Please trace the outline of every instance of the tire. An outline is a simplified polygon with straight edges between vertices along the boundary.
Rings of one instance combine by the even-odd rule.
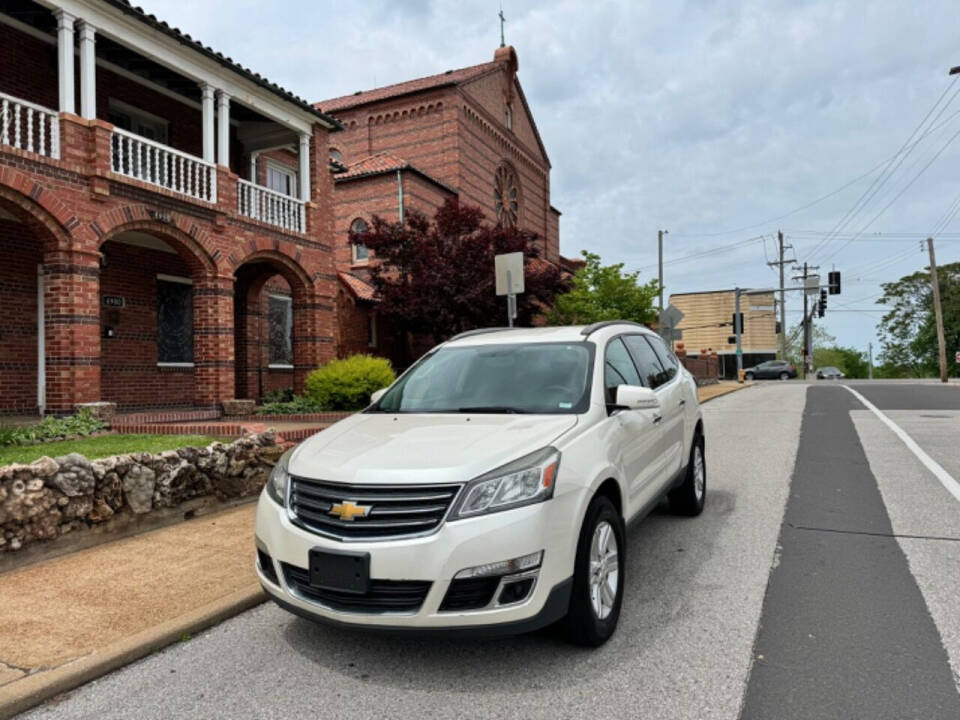
[[[791,378],[788,372],[783,372],[779,374],[779,378],[781,381],[785,381]]]
[[[751,372],[747,372],[744,376],[745,380],[749,381],[753,381],[755,375]]]
[[[705,445],[703,436],[699,432],[694,438],[686,473],[685,477],[681,485],[668,493],[668,498],[671,511],[678,515],[693,517],[701,514],[705,505],[707,485],[707,475],[704,449]]]
[[[579,536],[569,611],[564,621],[564,633],[568,641],[582,646],[597,647],[605,643],[615,631],[621,610],[624,584],[625,524],[612,502],[606,496],[597,496],[590,502]],[[613,583],[615,587],[611,603],[607,603],[610,593],[602,593],[599,588],[603,586],[603,577],[592,583],[591,556],[596,556],[604,541],[598,537],[602,528],[606,528],[606,548],[616,551]],[[608,571],[605,576],[608,590],[611,576]],[[609,570],[610,564],[608,560],[603,570]]]

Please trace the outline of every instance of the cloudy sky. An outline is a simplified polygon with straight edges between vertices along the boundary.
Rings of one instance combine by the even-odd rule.
[[[843,296],[831,297],[825,327],[844,344],[866,349],[881,313],[873,312],[880,281],[893,279],[926,265],[919,239],[936,230],[960,196],[960,137],[960,99],[950,102],[960,87],[946,72],[960,61],[953,4],[915,1],[765,0],[738,2],[503,1],[507,41],[517,48],[522,83],[552,162],[552,202],[562,210],[561,250],[571,256],[586,248],[652,276],[656,274],[656,230],[665,227],[665,283],[668,292],[774,285],[778,278],[765,262],[774,259],[776,230],[782,228],[798,259],[843,271]],[[489,60],[500,41],[496,0],[357,0],[348,3],[313,0],[137,0],[149,11],[302,96],[315,101]],[[939,263],[960,260],[959,218],[937,235]],[[788,324],[799,319],[799,295],[788,298]]]

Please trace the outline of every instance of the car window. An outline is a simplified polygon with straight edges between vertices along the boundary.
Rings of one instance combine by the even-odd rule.
[[[650,344],[640,335],[625,336],[625,341],[646,385],[652,388],[656,388],[667,380],[665,369]]]
[[[669,350],[661,338],[654,336],[647,335],[645,338],[653,348],[664,369],[665,376],[664,383],[672,379],[677,375],[679,368],[679,361],[676,357],[673,352]]]
[[[494,344],[473,346],[443,347],[426,357],[395,383],[369,411],[399,413],[522,413],[555,414],[584,412],[589,405],[593,352],[592,343],[564,343]]]
[[[629,353],[620,338],[616,338],[607,345],[604,366],[604,376],[606,400],[607,404],[614,404],[616,400],[616,387],[623,384],[639,386],[643,384]]]

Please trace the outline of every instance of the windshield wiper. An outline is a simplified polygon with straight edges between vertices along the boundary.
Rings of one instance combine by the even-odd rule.
[[[470,407],[462,407],[458,408],[458,412],[463,413],[478,413],[501,414],[520,414],[528,412],[521,408],[506,406],[472,406]]]

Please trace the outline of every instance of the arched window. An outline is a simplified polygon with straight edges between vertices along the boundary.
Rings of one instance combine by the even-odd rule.
[[[366,263],[369,259],[369,250],[363,243],[352,243],[352,259],[354,263]],[[368,224],[361,218],[357,218],[350,224],[350,229],[351,233],[358,234],[368,231]]]
[[[340,163],[343,163],[343,156],[341,152],[336,147],[331,147],[329,151],[330,158]]]
[[[506,227],[513,227],[517,225],[520,213],[520,195],[516,173],[509,165],[504,164],[496,172],[494,182],[494,204],[498,223]]]
[[[513,130],[513,122],[512,107],[510,103],[505,104],[505,112],[504,119],[505,125],[509,130]]]

